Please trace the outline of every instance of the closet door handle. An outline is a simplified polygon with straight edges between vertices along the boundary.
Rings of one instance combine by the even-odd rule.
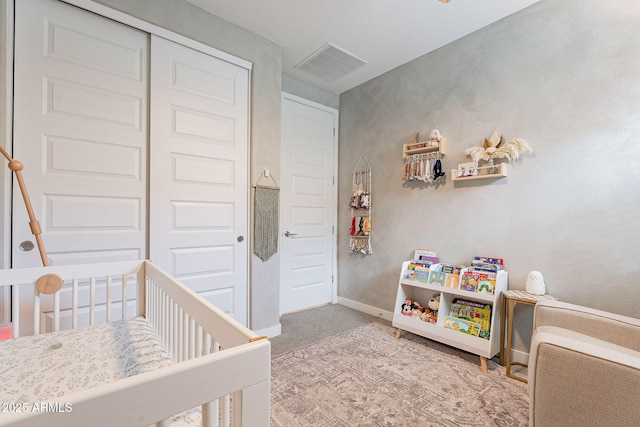
[[[298,234],[296,233],[290,233],[289,231],[285,231],[284,236],[286,237],[295,236]]]
[[[34,245],[32,241],[25,240],[19,245],[19,249],[23,251],[31,251],[34,247]]]

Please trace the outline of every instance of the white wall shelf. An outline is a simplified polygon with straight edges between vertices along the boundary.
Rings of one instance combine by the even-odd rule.
[[[495,290],[493,294],[469,291],[406,279],[405,275],[411,261],[404,261],[400,275],[394,311],[392,325],[398,329],[397,338],[399,338],[403,330],[449,345],[480,356],[482,371],[487,373],[487,360],[499,354],[501,324],[502,320],[500,316],[502,300],[501,293],[508,288],[508,273],[500,270],[497,275]],[[491,322],[489,340],[444,327],[444,319],[448,314],[451,306],[456,298],[487,304],[491,306]],[[401,306],[407,298],[426,304],[434,294],[439,295],[440,299],[437,322],[433,323],[426,322],[416,317],[401,314]]]
[[[501,163],[501,164],[477,167],[477,175],[465,176],[458,177],[458,170],[454,169],[451,172],[451,176],[453,181],[467,181],[483,179],[493,179],[502,178],[507,176],[507,163]]]

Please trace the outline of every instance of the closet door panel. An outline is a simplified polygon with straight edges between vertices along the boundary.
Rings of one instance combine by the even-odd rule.
[[[240,322],[246,324],[247,291],[248,233],[248,70],[186,47],[152,36],[151,61],[150,257],[154,262]]]
[[[24,163],[23,175],[35,214],[42,228],[42,236],[50,264],[55,265],[141,259],[147,256],[147,211],[148,77],[147,73],[148,35],[144,33],[61,2],[50,0],[15,1],[16,25],[13,157]],[[14,179],[12,233],[12,267],[17,268],[42,265],[37,247],[30,251],[19,250],[21,242],[30,241],[35,243],[22,197]],[[63,328],[71,325],[64,311],[71,301],[70,291],[66,288],[61,292]],[[50,327],[50,301],[42,304],[45,327]],[[82,284],[79,304],[81,308],[88,300],[88,284]],[[96,323],[105,320],[107,308],[104,304],[95,314]],[[105,283],[97,283],[96,295],[100,302],[105,292]],[[31,319],[29,303],[21,306],[22,319]],[[86,315],[79,321],[85,325],[89,320]],[[30,297],[24,293],[20,295],[27,301]]]
[[[147,71],[148,35],[139,31],[57,1],[47,0],[16,1],[15,98],[15,116],[14,157],[25,164],[23,173],[35,212],[42,226],[44,242],[51,264],[61,264],[142,258],[146,257],[147,115],[148,82]],[[14,190],[13,267],[27,267],[41,264],[37,250],[27,252],[17,249],[21,241],[33,240],[20,192]]]

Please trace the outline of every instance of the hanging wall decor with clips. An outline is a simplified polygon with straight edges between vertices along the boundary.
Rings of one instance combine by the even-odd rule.
[[[356,164],[353,171],[352,192],[349,202],[351,210],[350,241],[350,251],[369,255],[373,253],[370,240],[371,226],[372,199],[371,188],[371,167],[365,156],[361,155]]]
[[[428,183],[432,183],[446,175],[443,171],[441,158],[446,154],[446,139],[442,137],[438,130],[434,129],[430,135],[429,140],[423,141],[419,141],[419,132],[413,134],[408,143],[403,145],[404,172],[403,181],[422,181]]]

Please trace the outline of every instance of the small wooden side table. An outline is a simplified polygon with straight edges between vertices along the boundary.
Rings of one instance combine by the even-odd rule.
[[[500,340],[500,364],[504,367],[506,363],[506,376],[526,383],[529,381],[525,378],[520,377],[511,374],[511,365],[528,366],[525,364],[511,361],[512,346],[513,314],[516,303],[522,303],[530,305],[534,305],[541,300],[556,300],[558,299],[550,295],[536,295],[528,293],[523,290],[506,290],[502,292],[502,317],[503,321],[501,325]],[[504,345],[505,331],[506,326],[508,331],[507,339],[506,362],[505,364],[505,349]]]

